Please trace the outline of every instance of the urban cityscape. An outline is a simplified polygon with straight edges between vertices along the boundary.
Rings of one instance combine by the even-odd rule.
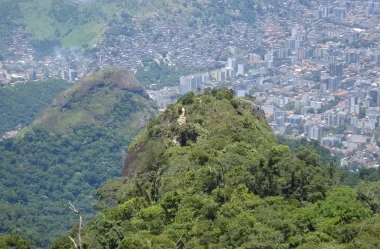
[[[53,55],[36,59],[36,52],[31,43],[27,31],[21,28],[13,30],[11,37],[3,37],[0,47],[0,53],[8,55],[0,61],[0,84],[5,85],[12,85],[29,81],[53,78],[74,82],[97,70],[111,66],[122,66],[134,71],[142,66],[142,58],[147,56],[175,68],[185,67],[191,69],[194,73],[181,76],[175,86],[167,86],[157,90],[148,89],[151,98],[155,100],[159,108],[163,110],[180,96],[192,91],[199,92],[208,87],[228,87],[234,89],[238,97],[252,96],[265,112],[273,133],[294,139],[303,138],[317,141],[334,155],[340,157],[341,166],[355,170],[361,167],[378,167],[380,151],[380,56],[380,1],[343,1],[323,2],[313,10],[300,9],[300,14],[291,19],[274,16],[258,20],[254,28],[243,22],[234,22],[226,30],[213,26],[192,26],[174,19],[175,25],[171,26],[155,20],[150,20],[148,33],[146,27],[136,27],[133,34],[118,35],[106,34],[100,42],[91,48],[56,49]]]

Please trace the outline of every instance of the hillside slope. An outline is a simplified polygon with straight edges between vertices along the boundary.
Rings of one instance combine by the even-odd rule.
[[[18,84],[14,86],[9,86],[0,88],[0,137],[6,132],[13,130],[19,125],[23,127],[30,125],[35,120],[39,114],[54,98],[58,94],[72,86],[72,83],[66,82],[62,80],[47,80],[49,81],[37,82],[28,82],[24,84]],[[24,101],[20,101],[21,98]]]
[[[90,218],[94,212],[92,205],[95,195],[95,190],[108,180],[118,176],[122,166],[122,159],[129,144],[132,139],[151,117],[155,116],[157,111],[145,91],[135,79],[132,73],[120,68],[112,68],[88,77],[56,97],[48,108],[44,110],[31,126],[21,131],[19,137],[0,142],[0,208],[0,233],[18,233],[29,239],[36,241],[38,247],[46,247],[52,239],[57,238],[70,228],[74,218],[67,207],[68,200],[84,208],[83,213]]]
[[[268,1],[261,0],[257,1],[247,0],[206,1],[200,0],[193,1],[179,0],[157,0],[151,1],[129,0],[102,0],[88,1],[84,4],[78,4],[71,0],[0,0],[1,7],[5,11],[0,10],[0,29],[0,33],[6,34],[17,25],[25,26],[27,31],[33,35],[33,39],[39,41],[49,41],[56,46],[62,45],[68,47],[93,45],[99,41],[111,22],[128,23],[133,19],[139,24],[148,18],[157,18],[164,21],[178,18],[185,22],[209,25],[214,24],[224,26],[228,25],[231,21],[241,20],[254,25],[257,16],[276,15],[287,16],[292,15],[298,10],[308,6],[307,1]]]
[[[97,191],[101,198],[95,206],[102,212],[87,225],[82,234],[84,246],[92,248],[144,249],[153,248],[222,248],[279,249],[292,248],[307,249],[380,248],[380,221],[379,214],[380,183],[362,183],[355,189],[340,185],[340,172],[333,164],[321,165],[318,154],[309,148],[301,147],[293,154],[288,146],[278,145],[265,120],[262,110],[254,105],[250,99],[235,99],[230,89],[206,90],[205,94],[196,96],[192,93],[185,95],[153,121],[134,139],[124,163],[123,179],[110,182]],[[64,236],[51,246],[55,248],[70,248],[71,242]],[[76,229],[70,235],[76,236]]]
[[[133,106],[133,100],[137,103],[142,103],[149,98],[142,85],[137,81],[132,73],[120,68],[108,68],[98,73],[92,74],[71,88],[58,95],[52,102],[39,116],[32,124],[31,127],[39,127],[54,132],[64,134],[62,133],[72,132],[73,127],[80,125],[88,125],[92,124],[104,126],[110,126],[119,125],[119,129],[124,129],[120,122],[128,122],[127,117],[134,120],[133,125],[134,129],[142,128],[152,115],[149,113],[145,114],[140,112],[134,113]],[[124,127],[130,130],[131,127]],[[118,115],[125,114],[121,117]]]

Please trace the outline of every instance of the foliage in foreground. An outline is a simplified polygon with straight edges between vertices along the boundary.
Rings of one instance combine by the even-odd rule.
[[[102,212],[91,221],[85,230],[85,246],[92,248],[240,248],[260,249],[295,248],[304,249],[322,248],[327,249],[380,248],[380,236],[380,183],[361,183],[355,189],[340,185],[341,172],[332,164],[321,165],[319,155],[310,148],[302,147],[296,152],[292,152],[288,146],[278,145],[261,112],[249,100],[233,98],[232,90],[223,89],[210,91],[203,95],[195,96],[191,93],[184,96],[148,125],[135,139],[131,145],[124,169],[125,178],[108,183],[98,191],[100,199],[95,206]],[[54,244],[65,249],[68,241]]]
[[[0,234],[0,249],[7,249],[11,248],[20,249],[26,249],[30,248],[30,246],[34,244],[34,242],[30,240],[26,240],[22,239],[19,235],[11,235],[1,236]]]

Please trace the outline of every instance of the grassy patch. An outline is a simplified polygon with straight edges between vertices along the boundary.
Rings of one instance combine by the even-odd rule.
[[[105,30],[106,24],[113,18],[117,19],[120,11],[116,9],[115,4],[107,4],[93,3],[86,5],[73,5],[66,1],[62,1],[62,3],[73,8],[77,8],[74,15],[66,17],[67,13],[63,12],[69,7],[63,7],[61,12],[56,11],[56,7],[53,0],[41,0],[37,1],[28,1],[19,3],[27,30],[33,34],[33,38],[37,40],[52,39],[59,39],[63,45],[68,47],[73,46],[92,45],[100,40]]]

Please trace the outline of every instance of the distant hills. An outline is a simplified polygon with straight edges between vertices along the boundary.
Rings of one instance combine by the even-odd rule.
[[[22,130],[17,137],[0,142],[0,203],[0,234],[6,234],[17,233],[35,241],[38,247],[47,247],[51,240],[64,234],[66,230],[71,228],[75,218],[71,214],[67,206],[68,201],[72,201],[81,208],[88,219],[94,212],[92,208],[95,198],[96,190],[107,180],[120,176],[122,167],[122,162],[130,141],[149,120],[156,115],[157,110],[142,86],[134,77],[133,73],[121,68],[110,68],[90,76],[82,80],[56,97],[51,103],[30,126]]]
[[[61,0],[0,0],[1,7],[0,14],[0,32],[4,34],[18,25],[25,26],[27,31],[33,34],[32,39],[56,46],[60,44],[64,46],[83,46],[92,45],[99,41],[111,22],[130,23],[132,19],[138,24],[149,18],[153,18],[165,21],[177,18],[192,25],[197,23],[203,25],[214,25],[226,26],[232,21],[241,20],[254,25],[257,16],[263,17],[267,15],[286,16],[291,15],[298,9],[309,5],[292,1],[286,2],[273,0],[265,1],[240,0],[236,1],[231,0],[219,1],[215,0],[207,1],[196,0],[192,1],[178,0],[157,0],[151,1],[129,0],[109,0],[79,1]]]

